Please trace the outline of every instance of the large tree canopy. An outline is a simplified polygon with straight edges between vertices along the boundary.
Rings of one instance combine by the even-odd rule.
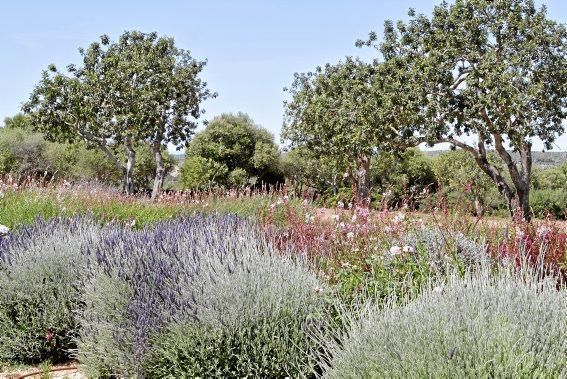
[[[384,79],[381,64],[371,65],[356,59],[348,58],[343,62],[316,68],[314,73],[297,74],[290,90],[291,100],[285,103],[285,117],[282,138],[290,141],[292,147],[304,146],[317,156],[333,157],[341,164],[355,165],[354,184],[359,200],[365,201],[369,198],[370,182],[369,172],[371,156],[380,150],[391,149],[400,139],[395,128],[395,116],[390,107],[390,98],[386,96],[389,92],[384,90],[387,83]]]
[[[162,154],[164,147],[171,143],[180,147],[187,144],[196,125],[195,120],[201,115],[200,102],[213,95],[207,90],[206,85],[198,76],[206,63],[192,58],[189,52],[176,47],[172,38],[158,37],[156,33],[145,34],[135,31],[124,33],[117,42],[111,42],[107,36],[102,36],[99,42],[92,43],[87,50],[80,49],[82,66],[68,65],[66,72],[61,72],[52,64],[42,75],[42,79],[35,88],[23,109],[34,118],[34,124],[48,139],[69,142],[84,140],[87,144],[101,149],[124,174],[126,192],[133,191],[132,174],[136,160],[135,145],[148,142],[153,152],[156,165],[153,197],[161,190],[165,169]],[[111,149],[111,145],[124,147],[127,157],[125,166]]]
[[[457,0],[451,6],[445,2],[435,8],[432,17],[417,15],[410,9],[410,22],[386,23],[383,42],[376,45],[377,35],[372,32],[368,41],[358,43],[377,47],[381,52],[397,90],[396,108],[400,109],[400,134],[410,130],[429,143],[448,142],[471,153],[480,167],[495,183],[508,202],[511,212],[520,211],[523,217],[530,218],[529,189],[532,162],[531,151],[534,139],[540,139],[548,149],[558,134],[564,132],[567,103],[567,33],[565,25],[547,19],[545,6],[537,9],[531,0]],[[509,173],[512,182],[506,180],[501,170],[487,159],[487,150],[493,147]],[[517,151],[520,156],[519,164],[513,161],[509,150]]]

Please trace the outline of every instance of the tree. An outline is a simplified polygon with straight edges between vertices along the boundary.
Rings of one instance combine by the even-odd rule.
[[[499,199],[499,196],[495,189],[492,181],[480,168],[471,154],[466,151],[461,149],[454,150],[443,153],[433,159],[433,167],[436,178],[442,188],[455,193],[467,193],[472,199],[474,206],[475,213],[479,216],[483,215],[487,203],[490,197],[494,195]],[[495,153],[490,153],[486,156],[489,162],[500,170],[503,169]]]
[[[545,6],[537,10],[532,0],[457,0],[451,6],[444,2],[435,8],[431,18],[409,11],[410,22],[386,23],[383,43],[376,45],[377,35],[372,32],[366,42],[358,41],[359,45],[375,46],[380,49],[397,95],[396,108],[404,111],[400,118],[400,134],[408,129],[430,144],[446,142],[459,147],[471,154],[481,169],[496,185],[499,191],[506,199],[511,213],[530,219],[529,192],[532,164],[532,140],[539,139],[549,148],[558,134],[563,133],[567,106],[567,33],[565,25],[547,19]],[[488,160],[489,147],[493,147],[509,174],[510,180],[506,180],[504,172]],[[513,161],[511,151],[519,152],[519,164]]]
[[[287,183],[292,186],[296,195],[300,197],[305,189],[312,189],[321,194],[330,193],[336,195],[340,187],[348,186],[348,182],[344,184],[345,178],[344,174],[349,171],[346,166],[337,164],[337,160],[332,157],[326,156],[317,157],[309,151],[305,146],[297,147],[283,154],[280,163],[282,171]]]
[[[226,175],[222,178],[216,175],[216,180],[224,185],[229,185],[228,175],[239,169],[238,174],[232,174],[232,179],[236,185],[242,182],[242,169],[246,173],[247,181],[253,184],[262,182],[274,184],[283,181],[279,168],[279,151],[272,134],[265,129],[255,124],[249,116],[243,113],[236,114],[223,114],[213,119],[202,132],[196,134],[186,152],[186,157],[201,157],[226,167]]]
[[[380,150],[388,150],[400,139],[392,125],[396,125],[395,116],[389,109],[389,99],[385,97],[384,86],[388,84],[383,80],[380,64],[371,65],[349,57],[346,60],[335,65],[328,64],[324,67],[317,67],[314,73],[295,74],[295,79],[290,90],[291,100],[284,103],[285,108],[284,125],[281,137],[290,141],[291,147],[304,146],[317,156],[327,156],[337,160],[338,165],[349,165],[352,161],[356,164],[354,182],[359,201],[368,201],[370,191],[370,158]]]
[[[405,199],[408,206],[416,207],[421,197],[427,192],[436,190],[436,182],[430,158],[417,148],[413,148],[398,152],[383,152],[373,157],[371,165],[371,180],[374,187],[383,194],[390,193],[385,197],[389,206],[399,206]]]
[[[202,190],[220,185],[224,183],[229,171],[226,165],[215,161],[211,159],[198,156],[190,156],[185,159],[180,169],[180,181],[183,188],[194,190]]]
[[[68,65],[66,73],[59,72],[54,65],[50,65],[23,108],[33,119],[34,126],[50,140],[72,142],[83,140],[91,147],[99,148],[124,175],[124,189],[128,194],[134,191],[133,173],[136,161],[135,145],[144,142],[151,146],[156,164],[153,197],[161,190],[165,173],[162,150],[169,142],[180,147],[188,142],[196,125],[194,120],[201,114],[199,103],[212,95],[206,88],[206,83],[197,78],[205,64],[192,58],[189,52],[176,48],[172,38],[158,38],[156,33],[146,34],[134,31],[125,33],[114,43],[106,36],[102,36],[99,42],[92,43],[87,50],[80,49],[83,66]],[[123,147],[127,157],[125,165],[121,162],[115,148],[119,146]]]
[[[156,165],[156,169],[152,196],[153,200],[161,192],[166,171],[166,163],[162,154],[169,144],[173,144],[179,149],[187,145],[197,125],[196,121],[203,112],[199,105],[207,98],[217,96],[207,89],[207,83],[198,78],[206,63],[193,58],[189,51],[177,48],[173,38],[158,37],[156,33],[125,32],[113,46],[113,55],[117,58],[114,62],[119,80],[115,80],[120,92],[128,94],[120,99],[119,113],[124,124],[135,129],[139,140],[146,141],[152,149]]]

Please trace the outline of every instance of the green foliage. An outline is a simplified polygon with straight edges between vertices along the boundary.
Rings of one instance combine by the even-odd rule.
[[[534,189],[551,190],[567,190],[567,163],[562,164],[562,165],[555,167],[543,169],[538,169],[534,170],[532,178],[532,184]]]
[[[386,200],[390,206],[401,206],[405,194],[411,203],[418,202],[423,194],[423,190],[434,192],[436,185],[436,180],[432,165],[431,159],[417,149],[409,149],[399,153],[383,153],[379,154],[373,158],[371,166],[371,182],[375,190],[383,193],[387,193]]]
[[[317,67],[314,73],[297,74],[290,90],[291,100],[285,103],[285,117],[282,138],[290,141],[292,147],[305,147],[317,157],[327,157],[336,161],[338,165],[354,165],[354,170],[351,177],[357,189],[357,194],[360,199],[367,199],[369,195],[369,171],[370,157],[378,150],[389,150],[396,147],[401,137],[394,127],[397,123],[386,98],[384,88],[385,83],[381,74],[381,66],[367,64],[349,57],[343,62],[333,65],[328,64],[323,67]]]
[[[541,190],[532,190],[530,194],[530,203],[535,216],[541,218],[545,218],[549,215],[556,219],[564,220],[567,216],[567,193],[565,190],[543,189]]]
[[[537,138],[549,149],[557,136],[565,131],[563,120],[567,117],[567,34],[565,25],[548,19],[545,6],[537,9],[532,0],[503,0],[498,2],[483,0],[459,0],[452,3],[444,2],[434,8],[432,16],[417,15],[413,9],[409,11],[410,22],[385,22],[383,42],[377,43],[377,33],[371,33],[368,40],[357,44],[378,47],[385,62],[381,64],[393,89],[393,111],[399,114],[398,121],[413,141],[418,134],[420,140],[432,144],[444,142],[463,148],[475,157],[475,161],[490,177],[507,201],[510,212],[514,213],[519,205],[523,217],[530,218],[528,193],[530,184],[532,139]],[[502,174],[503,170],[489,162],[487,152],[491,146],[497,151],[510,178]],[[521,158],[518,165],[513,163],[511,150],[518,152]],[[475,143],[465,142],[464,137],[475,134],[477,139]]]
[[[521,275],[504,273],[494,278],[482,270],[481,272],[464,276],[450,275],[447,282],[425,291],[420,297],[402,306],[390,304],[384,309],[372,306],[358,318],[351,315],[344,315],[350,327],[339,343],[320,341],[331,346],[329,365],[323,376],[331,378],[377,377],[428,377],[443,378],[466,377],[561,377],[566,374],[567,338],[565,327],[567,320],[567,307],[565,289],[557,290],[553,280],[540,281],[529,274],[524,280]]]
[[[180,183],[183,188],[195,190],[202,190],[217,186],[223,183],[229,171],[226,165],[217,162],[211,159],[198,156],[189,156],[184,161],[180,169],[179,177]]]
[[[479,215],[481,215],[492,206],[497,205],[495,201],[501,197],[489,176],[484,172],[480,168],[471,154],[461,149],[445,152],[441,154],[433,159],[433,167],[437,181],[443,190],[450,198],[455,205],[463,206],[462,202],[466,200],[470,204],[467,208]],[[487,156],[490,163],[494,166],[502,169],[501,165],[497,156],[490,152]]]
[[[186,183],[194,185],[187,188],[194,188],[196,183],[208,183],[214,179],[215,184],[232,185],[230,178],[231,173],[238,169],[238,172],[232,175],[233,180],[239,178],[234,184],[241,186],[243,182],[243,173],[246,177],[245,182],[252,184],[263,182],[273,184],[282,181],[279,166],[279,152],[273,136],[266,130],[254,124],[253,120],[247,114],[239,113],[235,114],[223,114],[213,119],[207,126],[205,130],[197,134],[188,147],[186,155],[188,161],[186,171],[191,173],[192,179]],[[189,168],[190,162],[200,166],[193,169]],[[202,179],[198,177],[201,172],[204,176]]]
[[[280,166],[283,173],[289,185],[291,185],[298,196],[301,196],[304,190],[312,190],[325,196],[335,196],[341,187],[346,186],[350,187],[349,183],[345,183],[345,179],[344,173],[348,171],[347,165],[338,163],[333,157],[316,157],[311,151],[304,147],[296,147],[287,152],[282,155]]]
[[[111,42],[108,36],[104,35],[86,49],[79,49],[82,59],[82,66],[68,65],[66,73],[59,72],[54,65],[50,65],[22,109],[31,117],[34,128],[43,132],[48,140],[63,142],[87,141],[91,147],[98,148],[108,156],[119,171],[124,172],[124,187],[128,193],[134,189],[130,171],[135,162],[134,144],[149,143],[153,154],[157,157],[168,143],[183,147],[188,141],[196,125],[194,120],[201,115],[200,102],[213,95],[199,76],[206,63],[194,59],[189,52],[176,47],[172,38],[158,37],[156,33],[145,34],[137,31],[123,33],[117,42]],[[128,152],[128,164],[124,165],[111,147],[124,147]],[[160,160],[156,159],[156,181],[160,184],[153,190],[159,192],[164,173]]]

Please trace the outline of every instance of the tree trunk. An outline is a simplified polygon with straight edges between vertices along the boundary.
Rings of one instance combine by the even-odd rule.
[[[496,150],[502,160],[506,165],[516,191],[512,202],[510,208],[512,216],[520,220],[530,221],[532,216],[529,201],[529,190],[531,178],[532,160],[531,143],[527,142],[522,145],[519,149],[521,170],[513,161],[511,156],[506,150],[503,143],[503,139],[501,135],[497,133],[493,133]]]
[[[356,194],[358,202],[364,204],[369,204],[370,200],[370,158],[365,155],[361,155],[356,161],[357,165],[356,178]]]
[[[125,145],[127,157],[127,161],[126,166],[124,172],[124,190],[127,195],[133,194],[134,192],[133,173],[136,160],[136,155],[135,151],[132,146],[131,138],[126,136],[125,141]]]
[[[153,200],[157,199],[162,190],[165,174],[165,169],[163,161],[163,157],[161,151],[161,143],[155,141],[152,145],[152,149],[154,157],[156,164],[156,172],[151,198]]]

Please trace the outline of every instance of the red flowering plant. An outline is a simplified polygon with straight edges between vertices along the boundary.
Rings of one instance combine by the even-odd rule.
[[[538,221],[526,222],[522,220],[514,220],[510,227],[507,227],[503,239],[499,241],[493,239],[492,250],[492,255],[502,263],[509,264],[519,267],[525,264],[535,268],[539,269],[548,274],[556,275],[563,280],[567,279],[567,233],[564,227],[559,223],[553,220],[548,216],[544,221]]]

